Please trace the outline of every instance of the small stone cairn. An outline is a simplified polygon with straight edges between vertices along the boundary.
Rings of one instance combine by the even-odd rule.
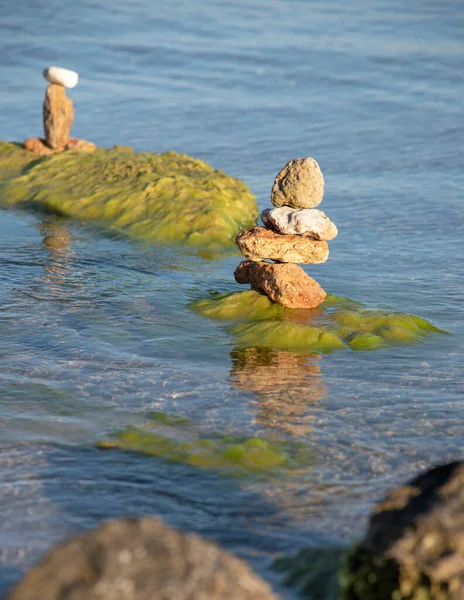
[[[234,275],[237,282],[241,284],[251,284],[252,288],[263,292],[272,300],[286,307],[295,308],[314,308],[324,301],[326,293],[316,281],[312,278],[297,264],[313,264],[324,263],[330,255],[327,242],[337,236],[338,232],[337,228],[323,212],[313,208],[321,203],[324,191],[324,179],[318,163],[312,157],[295,159],[288,162],[275,178],[271,195],[271,202],[276,208],[264,210],[260,215],[265,227],[257,226],[237,234],[236,242],[242,253],[248,260],[241,262],[236,269]],[[267,258],[275,262],[264,262]]]
[[[26,149],[40,156],[46,156],[69,150],[75,150],[87,152],[92,152],[96,150],[96,146],[92,143],[81,139],[69,137],[74,118],[74,107],[71,99],[66,96],[65,88],[74,88],[78,81],[78,73],[59,67],[53,66],[43,70],[43,76],[49,83],[45,95],[43,107],[43,119],[45,138],[29,138],[23,143]]]

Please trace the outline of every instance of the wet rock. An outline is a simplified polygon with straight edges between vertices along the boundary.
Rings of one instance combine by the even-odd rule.
[[[464,596],[464,462],[460,461],[434,468],[416,478],[409,483],[392,491],[374,510],[365,539],[352,550],[347,559],[342,574],[341,581],[344,600],[449,600],[462,600]]]
[[[322,173],[316,160],[310,157],[306,158],[299,158],[289,161],[283,168],[276,177],[272,189],[271,196],[272,204],[277,207],[286,206],[299,209],[306,208],[312,208],[320,204],[322,200],[324,192],[324,179]]]
[[[316,281],[306,274],[302,268],[294,264],[274,264],[262,262],[244,261],[237,266],[234,274],[236,281],[241,284],[249,283],[254,288],[262,291],[275,302],[290,308],[314,308],[323,302],[326,293]]]
[[[48,87],[45,96],[43,108],[43,116],[45,136],[45,141],[48,146],[55,150],[64,150],[69,141],[71,128],[74,118],[74,110],[72,101],[66,95],[65,88],[61,85],[51,83]]]
[[[7,600],[244,600],[276,600],[269,586],[243,562],[221,549],[216,545],[197,536],[184,534],[172,529],[155,519],[141,518],[110,522],[57,547],[48,554],[39,565],[31,569],[24,578],[7,596]]]
[[[265,226],[278,232],[284,234],[291,234],[304,235],[316,240],[324,240],[328,241],[334,239],[338,233],[337,227],[331,221],[323,212],[317,209],[293,209],[286,206],[279,207],[281,208],[265,209],[261,214],[261,218]]]
[[[240,250],[245,257],[250,260],[259,261],[266,259],[271,259],[279,262],[292,263],[315,264],[322,263],[327,260],[329,253],[328,244],[324,241],[316,241],[304,236],[296,235],[284,235],[259,226],[255,226],[238,234],[236,238],[236,242]]]
[[[67,88],[72,88],[76,86],[78,81],[78,73],[70,70],[55,66],[53,66],[44,70],[43,73],[44,78],[51,83],[55,84],[60,85]]]
[[[39,161],[34,153],[26,151],[20,144],[0,142],[0,206],[21,205],[73,218],[93,220],[133,237],[151,242],[183,244],[210,252],[220,252],[234,248],[234,239],[238,232],[253,225],[259,215],[255,199],[248,187],[240,181],[198,159],[172,152],[163,153],[136,153],[131,148],[118,147],[88,152],[94,146],[71,138],[66,148],[83,152],[55,152]]]

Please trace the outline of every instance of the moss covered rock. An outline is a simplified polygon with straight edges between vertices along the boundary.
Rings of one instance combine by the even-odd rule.
[[[273,348],[282,350],[327,352],[347,348],[357,351],[373,350],[387,346],[415,344],[419,342],[432,333],[445,333],[424,319],[413,315],[366,310],[359,304],[343,298],[328,295],[323,304],[314,310],[285,308],[256,291],[225,293],[191,303],[191,309],[206,317],[223,321],[236,322],[228,329],[238,339],[238,348],[257,347]]]
[[[187,420],[158,413],[151,413],[146,427],[138,427],[130,426],[97,443],[99,449],[117,449],[131,451],[161,458],[172,462],[181,463],[204,469],[218,470],[232,476],[237,476],[255,473],[271,476],[283,469],[298,469],[309,466],[312,462],[312,453],[304,444],[293,442],[282,442],[254,436],[250,437],[213,434],[205,436],[195,430],[194,425]],[[165,425],[172,425],[178,429],[167,430]]]
[[[70,151],[39,159],[16,144],[0,142],[0,203],[4,206],[28,206],[65,216],[93,220],[143,240],[168,243],[184,243],[193,247],[217,250],[233,246],[233,240],[239,231],[256,223],[258,212],[254,197],[243,183],[213,168],[201,160],[170,152],[164,154],[136,153],[129,148],[99,149],[93,154]]]

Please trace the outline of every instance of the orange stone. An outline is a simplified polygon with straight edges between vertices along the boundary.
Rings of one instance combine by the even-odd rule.
[[[234,274],[237,283],[244,284],[249,283],[252,288],[262,291],[272,300],[286,307],[293,308],[315,308],[325,300],[326,293],[317,282],[308,275],[300,266],[290,263],[275,264],[263,262],[243,261],[237,267]]]

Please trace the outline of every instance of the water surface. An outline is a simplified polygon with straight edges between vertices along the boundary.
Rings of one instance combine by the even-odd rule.
[[[247,182],[262,208],[268,206],[273,177],[289,158],[312,155],[319,161],[327,183],[322,208],[340,228],[327,263],[306,269],[330,292],[379,308],[417,314],[451,333],[408,348],[387,348],[371,353],[342,352],[321,356],[275,352],[263,362],[234,348],[234,341],[224,328],[189,311],[187,304],[211,291],[239,290],[232,277],[239,256],[210,260],[177,249],[139,244],[85,224],[22,212],[0,211],[0,556],[0,594],[55,541],[114,516],[155,513],[179,528],[200,532],[247,559],[272,582],[271,556],[307,545],[348,542],[361,534],[371,506],[386,490],[432,464],[461,456],[464,443],[462,294],[463,290],[463,86],[462,78],[464,10],[460,1],[392,1],[316,2],[264,0],[174,2],[73,0],[0,3],[1,71],[0,139],[21,140],[41,133],[42,69],[54,63],[80,71],[80,84],[70,92],[77,113],[73,133],[108,148],[116,143],[153,151],[175,150],[197,156]],[[271,436],[301,441],[313,450],[314,462],[298,475],[267,480],[228,480],[217,474],[117,451],[101,453],[92,443],[129,423],[137,425],[152,409],[189,417],[200,431]]]

